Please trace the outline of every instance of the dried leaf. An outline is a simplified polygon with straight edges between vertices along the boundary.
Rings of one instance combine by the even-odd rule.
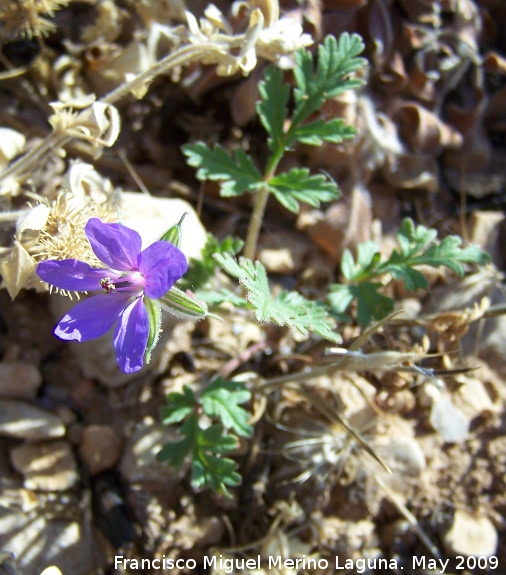
[[[5,287],[13,300],[16,297],[20,290],[26,287],[30,279],[34,277],[35,273],[35,265],[30,255],[18,241],[14,241],[14,245],[8,256],[2,259],[0,263],[0,269],[3,280],[2,287]]]

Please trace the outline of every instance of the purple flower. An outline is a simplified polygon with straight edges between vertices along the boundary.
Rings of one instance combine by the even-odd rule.
[[[84,262],[75,259],[46,261],[39,263],[36,270],[41,279],[62,290],[75,291],[99,291],[103,292],[79,303],[64,316],[54,330],[54,334],[64,340],[75,340],[81,342],[100,337],[116,325],[113,342],[119,367],[126,373],[136,372],[142,368],[149,335],[149,325],[148,312],[142,299],[147,298],[155,300],[165,295],[175,283],[186,273],[188,266],[184,253],[167,241],[157,241],[141,252],[141,237],[137,232],[123,225],[104,223],[93,217],[86,224],[85,231],[95,255],[107,267],[102,269],[94,268]]]

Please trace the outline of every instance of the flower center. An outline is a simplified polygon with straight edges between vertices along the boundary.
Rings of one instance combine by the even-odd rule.
[[[115,288],[116,286],[112,283],[110,278],[108,277],[107,277],[100,280],[100,285],[105,293],[108,294],[112,292]]]
[[[145,278],[139,271],[135,271],[122,277],[120,281],[113,282],[110,277],[103,278],[99,282],[104,293],[109,294],[116,290],[123,292],[129,292],[133,294],[142,293],[145,286]]]

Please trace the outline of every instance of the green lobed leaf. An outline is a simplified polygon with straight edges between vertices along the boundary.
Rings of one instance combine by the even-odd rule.
[[[200,430],[198,423],[198,416],[194,412],[183,424],[179,430],[180,433],[184,436],[182,440],[175,442],[170,442],[166,443],[157,455],[157,461],[166,461],[177,469],[179,469],[188,455],[194,451],[194,448],[197,442],[197,437]]]
[[[205,429],[200,428],[197,414],[193,413],[183,424],[179,431],[184,437],[179,441],[167,443],[156,456],[159,461],[166,461],[177,469],[181,468],[186,458],[191,456],[192,484],[197,487],[207,486],[220,493],[230,497],[226,487],[240,485],[241,477],[236,471],[237,465],[233,460],[223,457],[222,454],[237,448],[238,440],[234,435],[224,434],[224,428],[219,424],[215,424]]]
[[[337,40],[329,34],[318,48],[318,60],[315,68],[311,53],[307,50],[300,50],[295,54],[296,63],[294,74],[297,86],[294,93],[296,107],[293,117],[294,123],[300,124],[319,108],[325,101],[347,90],[355,88],[363,84],[360,79],[346,76],[363,67],[366,63],[365,59],[357,57],[364,50],[364,45],[360,35],[344,33]]]
[[[185,385],[183,388],[183,393],[175,392],[171,392],[167,397],[167,404],[160,409],[162,421],[163,423],[168,424],[179,422],[196,410],[196,399],[193,392],[189,386]]]
[[[227,485],[233,487],[241,484],[242,479],[240,475],[236,470],[237,467],[234,461],[228,458],[214,456],[203,452],[198,459],[195,459],[192,466],[192,484],[196,487],[207,486],[211,488],[216,492],[229,497],[230,495],[227,489]]]
[[[295,168],[287,172],[283,173],[273,177],[268,181],[269,190],[273,193],[280,203],[289,210],[295,213],[299,212],[299,202],[303,202],[315,207],[319,207],[321,202],[330,201],[339,197],[340,194],[336,184],[321,174],[315,175],[310,175],[308,168]]]
[[[194,144],[188,144],[182,147],[183,153],[187,156],[189,165],[198,168],[197,177],[201,180],[208,179],[221,182],[221,195],[226,197],[231,196],[239,196],[247,192],[255,191],[258,186],[262,184],[262,177],[252,160],[243,150],[237,150],[233,156],[218,144],[211,148],[202,142],[198,142]]]
[[[360,325],[368,325],[372,319],[382,319],[388,315],[394,309],[394,300],[383,295],[378,291],[383,287],[382,284],[373,282],[363,282],[358,284],[342,285],[338,285],[332,286],[328,297],[332,310],[339,315],[343,314],[352,302],[357,299],[357,320]]]
[[[270,150],[274,153],[283,146],[284,128],[285,121],[288,115],[288,111],[287,104],[290,93],[290,89],[289,85],[283,83],[283,74],[280,69],[270,64],[265,72],[263,79],[259,85],[259,93],[261,98],[257,105],[257,112],[262,124],[269,135],[268,144]]]
[[[318,120],[302,124],[296,127],[293,132],[295,138],[300,142],[304,144],[316,146],[320,145],[324,142],[337,144],[341,143],[346,139],[353,138],[356,134],[356,128],[346,125],[344,121],[340,119],[333,119],[329,121]]]
[[[484,265],[490,261],[490,256],[477,247],[472,245],[463,247],[461,238],[454,236],[448,236],[442,240],[440,244],[431,246],[428,250],[415,259],[414,264],[419,265],[423,264],[435,267],[444,266],[461,276],[464,274],[465,270],[463,263],[475,263],[480,265]]]
[[[250,436],[254,430],[249,424],[250,414],[238,405],[250,400],[251,395],[243,383],[231,381],[226,381],[218,376],[204,391],[200,399],[204,412],[211,417],[216,417],[220,419],[224,427],[228,429],[232,429],[238,434],[242,436]]]
[[[377,245],[371,241],[361,242],[357,247],[357,261],[355,262],[350,250],[344,250],[341,263],[341,270],[345,278],[349,281],[359,281],[365,278],[374,277],[375,272],[381,258]]]
[[[254,263],[250,260],[241,257],[238,262],[229,255],[216,255],[216,259],[223,269],[233,276],[237,278],[247,291],[247,298],[258,321],[271,321],[281,326],[290,326],[306,336],[309,332],[314,332],[331,341],[340,342],[342,338],[334,331],[335,323],[323,304],[308,300],[296,292],[282,292],[275,297],[271,295],[267,276],[264,266],[258,261]]]

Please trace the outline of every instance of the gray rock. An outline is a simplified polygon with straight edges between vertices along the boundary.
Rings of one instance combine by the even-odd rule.
[[[45,439],[62,437],[65,433],[65,427],[60,417],[48,411],[22,401],[4,399],[0,401],[0,436],[10,437],[35,441]]]
[[[36,397],[39,388],[42,382],[42,378],[40,373],[36,366],[20,362],[11,362],[13,363],[2,362],[0,365],[0,397],[9,398],[32,399]]]
[[[11,462],[14,468],[24,476],[24,488],[43,491],[62,491],[72,488],[76,483],[78,479],[77,467],[70,444],[62,440],[40,443],[26,443],[12,448],[10,452]]]

